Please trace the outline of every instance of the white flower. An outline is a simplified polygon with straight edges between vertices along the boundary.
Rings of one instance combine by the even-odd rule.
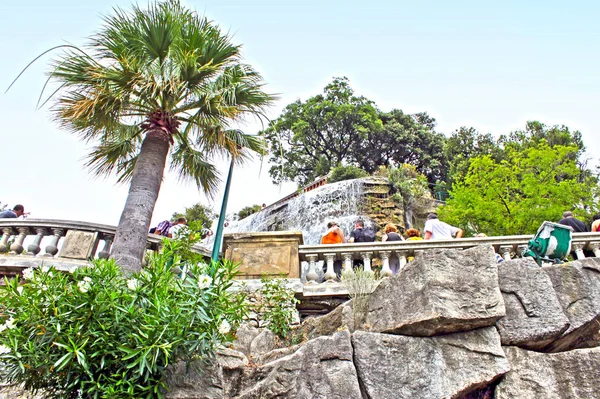
[[[218,329],[219,333],[225,335],[223,334],[227,334],[231,329],[231,326],[229,322],[225,319],[221,322],[221,323]]]
[[[17,292],[20,294],[18,295],[22,295],[24,289],[23,286],[18,286],[17,288]]]
[[[90,287],[90,282],[85,280],[85,277],[84,280],[77,283],[79,290],[83,293],[89,292],[88,291]]]
[[[49,267],[44,265],[44,266],[41,267],[41,271],[44,273],[47,273],[50,269]]]
[[[132,279],[127,280],[127,286],[130,290],[134,291],[138,288],[139,284],[138,280],[137,280],[134,278]]]
[[[12,350],[8,347],[4,345],[0,345],[0,355],[10,353],[11,351]]]
[[[7,329],[10,329],[15,328],[15,323],[13,318],[11,317],[10,319],[6,320],[4,324],[0,325],[0,333]]]
[[[92,281],[93,280],[89,277],[87,276],[83,278],[83,282],[84,281],[88,283],[91,283]]]
[[[48,288],[49,287],[45,285],[41,285],[40,287],[42,291],[46,291]]]
[[[212,279],[210,276],[203,274],[199,276],[198,281],[198,286],[200,289],[204,289],[208,288],[211,284],[212,283]]]
[[[34,274],[34,269],[32,268],[28,268],[24,270],[23,270],[22,274],[23,276],[26,280],[30,280],[33,278]]]

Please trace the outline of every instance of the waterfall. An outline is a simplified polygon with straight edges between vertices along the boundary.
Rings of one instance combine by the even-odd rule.
[[[297,196],[284,203],[268,207],[239,221],[230,222],[224,233],[247,232],[283,231],[302,231],[305,244],[319,244],[321,237],[327,230],[326,224],[332,220],[338,222],[347,237],[353,229],[355,220],[361,217],[367,226],[372,223],[366,216],[361,214],[363,195],[364,179],[354,179],[325,185]]]

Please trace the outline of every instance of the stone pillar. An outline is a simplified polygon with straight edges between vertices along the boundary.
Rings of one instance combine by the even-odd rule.
[[[327,267],[325,275],[324,275],[326,282],[331,282],[331,283],[335,282],[336,277],[337,277],[335,272],[334,269],[334,262],[336,255],[335,253],[331,253],[327,254],[324,254],[324,255],[326,262]]]
[[[517,257],[522,257],[523,251],[527,250],[528,249],[528,245],[518,245],[517,248]]]
[[[499,253],[505,261],[511,260],[511,254],[512,246],[500,246],[499,249]]]
[[[9,250],[8,244],[8,240],[14,233],[11,227],[6,227],[4,228],[3,229],[3,233],[2,238],[0,241],[0,253],[7,253]]]
[[[594,254],[595,257],[600,258],[600,243],[594,243],[589,245],[590,250],[592,250]],[[1,245],[0,247],[0,253],[1,251]]]
[[[582,243],[575,243],[573,244],[572,245],[572,250],[575,252],[577,259],[584,259],[585,257],[585,255],[583,251],[584,244]]]
[[[364,271],[370,273],[372,273],[371,264],[371,260],[373,253],[374,252],[363,252],[365,253],[361,253],[361,255],[363,259],[364,267]]]
[[[399,270],[402,270],[405,266],[407,263],[407,251],[396,251],[396,253],[399,259]]]
[[[394,274],[393,273],[390,268],[389,264],[389,260],[391,253],[391,251],[380,251],[379,254],[381,258],[382,262],[382,266],[381,275],[383,277],[390,277]]]
[[[36,233],[36,236],[32,244],[29,245],[27,249],[27,255],[34,256],[35,256],[40,252],[41,248],[40,249],[40,244],[44,236],[48,234],[46,229],[44,228],[37,228],[35,229]]]
[[[308,260],[309,264],[309,268],[306,276],[307,282],[307,284],[317,284],[318,276],[316,272],[316,262],[318,258],[318,255],[314,254],[315,255],[306,255],[306,259]]]
[[[343,259],[344,265],[343,269],[343,273],[353,273],[352,262],[353,264],[353,254],[351,253],[341,253],[341,255]]]
[[[20,254],[22,253],[24,249],[23,247],[23,243],[25,239],[29,232],[29,228],[25,227],[20,227],[16,229],[19,233],[15,241],[10,247],[10,253],[15,254]]]
[[[112,235],[105,234],[103,238],[105,242],[102,250],[98,253],[98,257],[101,259],[108,259],[110,255],[110,252],[114,238],[114,236]]]
[[[52,228],[53,237],[52,238],[50,244],[48,244],[45,248],[45,254],[41,256],[48,257],[54,257],[58,252],[58,243],[61,237],[65,235],[65,230],[61,228]]]

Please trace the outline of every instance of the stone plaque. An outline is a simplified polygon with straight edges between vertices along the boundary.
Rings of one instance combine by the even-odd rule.
[[[74,230],[69,230],[67,233],[60,252],[59,257],[66,258],[87,260],[91,258],[95,253],[98,243],[98,232],[86,232]]]
[[[238,278],[245,279],[257,279],[263,275],[276,276],[282,275],[287,278],[300,278],[300,268],[298,248],[303,242],[302,232],[266,232],[264,233],[254,233],[228,234],[224,236],[223,247],[225,251],[224,258],[239,263],[239,273]]]

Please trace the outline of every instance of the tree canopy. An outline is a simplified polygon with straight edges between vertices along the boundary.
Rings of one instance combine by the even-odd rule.
[[[172,220],[176,220],[178,218],[183,217],[189,222],[187,223],[197,222],[201,224],[202,228],[206,229],[210,229],[212,222],[217,216],[211,208],[200,203],[196,203],[190,207],[186,207],[183,213],[174,212],[172,216]]]

